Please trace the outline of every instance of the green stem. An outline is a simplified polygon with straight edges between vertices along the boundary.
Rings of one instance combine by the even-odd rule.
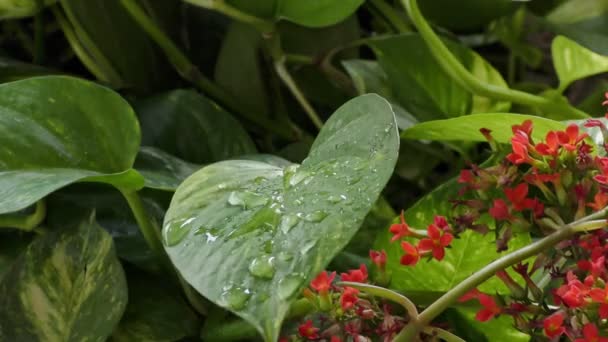
[[[585,222],[573,227],[573,229],[577,232],[587,232],[600,229],[606,228],[608,225],[605,219],[601,219],[603,220],[596,220]]]
[[[44,63],[45,55],[45,44],[44,40],[45,36],[44,27],[44,19],[43,14],[44,4],[44,0],[36,0],[37,7],[37,11],[34,18],[34,28],[35,32],[34,39],[34,44],[33,63],[39,65]]]
[[[410,320],[416,320],[418,316],[418,311],[415,305],[411,300],[404,296],[394,291],[381,287],[373,285],[361,283],[351,282],[340,282],[336,285],[352,287],[368,294],[379,297],[384,298],[399,304],[407,310]]]
[[[480,80],[470,73],[450,51],[442,41],[435,33],[431,27],[421,14],[417,4],[417,0],[401,0],[408,12],[409,16],[427,45],[436,61],[449,76],[462,86],[471,92],[478,95],[498,100],[509,101],[537,108],[546,113],[552,113],[557,118],[560,113],[565,112],[569,114],[565,117],[560,118],[588,118],[589,115],[569,105],[560,104],[550,99],[520,91],[487,83]]]
[[[203,76],[199,70],[177,46],[156,24],[134,0],[121,0],[121,3],[140,26],[158,45],[163,51],[178,73],[185,79],[191,82],[207,95],[231,111],[269,131],[287,140],[297,140],[291,128],[277,123],[253,112],[247,108],[240,106],[236,100],[210,80]]]
[[[442,329],[435,327],[425,327],[423,330],[424,333],[429,335],[438,337],[443,340],[449,342],[466,342],[465,340],[443,329]]]
[[[250,24],[263,33],[273,32],[275,28],[274,22],[257,17],[241,11],[234,7],[228,4],[223,0],[185,0],[188,2],[208,9],[217,11],[235,20]]]
[[[174,271],[172,264],[166,254],[162,243],[160,230],[155,223],[149,217],[139,195],[136,191],[119,189],[126,200],[133,214],[143,236],[151,250],[155,254],[162,265],[172,272]]]
[[[306,55],[289,54],[285,54],[285,58],[287,63],[299,64],[310,65],[315,64],[315,60],[311,57]]]
[[[394,28],[397,33],[405,33],[412,32],[412,30],[408,23],[404,20],[394,8],[388,4],[383,0],[370,0],[371,5],[379,12],[390,25]]]
[[[0,215],[0,228],[14,228],[19,229],[25,231],[32,231],[45,219],[46,215],[46,205],[44,200],[39,200],[36,204],[35,210],[33,214],[29,215],[22,215],[14,214]]]

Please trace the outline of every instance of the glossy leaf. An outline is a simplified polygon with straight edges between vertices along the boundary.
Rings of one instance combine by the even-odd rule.
[[[105,341],[111,333],[122,315],[127,303],[127,289],[123,270],[115,254],[111,237],[90,218],[77,226],[50,232],[37,238],[16,261],[0,283],[0,341]]]
[[[562,4],[551,11],[546,17],[550,22],[558,24],[570,24],[587,20],[599,16],[608,12],[608,1],[604,0],[570,0],[562,2]]]
[[[603,15],[595,16],[579,22],[568,24],[559,24],[548,22],[541,22],[550,30],[558,34],[563,35],[573,40],[590,50],[603,55],[608,55],[608,38],[605,33],[608,29],[608,13]]]
[[[103,182],[126,188],[142,188],[144,179],[131,168],[139,146],[140,135],[137,121],[131,108],[120,96],[108,89],[84,80],[59,76],[50,76],[23,80],[0,85],[0,147],[0,201],[0,214],[20,210],[34,203],[49,193],[69,184],[79,181]]]
[[[380,65],[388,77],[389,83],[397,102],[420,121],[425,121],[439,118],[460,116],[473,113],[479,113],[508,111],[510,107],[509,103],[497,101],[473,95],[454,81],[451,77],[444,72],[431,54],[425,43],[418,34],[409,34],[375,39],[369,43],[376,53]],[[477,53],[453,41],[445,40],[445,44],[450,50],[463,64],[470,71],[479,79],[498,87],[507,87],[506,83],[500,74]]]
[[[165,219],[163,235],[167,253],[186,281],[203,295],[217,304],[234,312],[254,325],[265,337],[267,341],[275,341],[290,303],[315,275],[323,269],[354,235],[391,175],[396,161],[399,141],[394,116],[389,104],[377,95],[365,95],[346,103],[326,122],[315,142],[308,157],[300,166],[294,165],[285,169],[264,163],[251,161],[226,161],[207,166],[190,177],[178,188]]]
[[[35,14],[39,9],[39,5],[37,0],[4,0],[0,2],[0,19],[6,19],[19,18],[31,16]],[[42,5],[47,6],[57,2],[57,0],[44,0]]]
[[[170,92],[140,101],[135,104],[135,108],[140,118],[143,136],[141,145],[159,147],[166,152],[189,162],[201,164],[227,159],[239,155],[256,153],[257,151],[251,139],[238,121],[228,113],[211,101],[196,92],[188,90],[175,90]]]
[[[608,72],[608,57],[597,54],[580,45],[574,41],[562,36],[557,36],[552,43],[552,55],[555,68],[560,83],[558,90],[563,91],[573,82],[597,74]]]
[[[408,293],[412,292],[416,293],[423,292],[435,294],[441,294],[446,292],[475,272],[501,256],[525,246],[531,242],[529,234],[516,234],[509,242],[509,249],[502,253],[496,253],[495,235],[491,233],[484,235],[468,230],[461,234],[459,239],[454,239],[446,253],[445,258],[440,262],[433,260],[429,262],[420,262],[414,266],[404,266],[398,263],[403,252],[399,243],[390,243],[391,236],[387,229],[377,237],[375,249],[385,249],[387,253],[387,270],[392,272],[390,288]],[[462,186],[452,179],[425,196],[405,212],[405,217],[407,224],[418,229],[425,229],[432,222],[435,215],[448,215],[452,207],[451,199],[457,198],[458,191]],[[508,293],[508,289],[499,279],[494,277],[480,285],[478,289],[492,293]]]
[[[145,186],[149,188],[168,191],[175,191],[180,184],[189,176],[203,166],[186,162],[159,149],[152,147],[142,147],[139,152],[135,163],[135,167],[140,174],[145,178]]]
[[[434,0],[432,1],[420,1],[420,8],[423,14],[427,19],[436,24],[451,30],[464,30],[468,31],[481,29],[497,18],[507,15],[513,11],[519,2],[514,0],[495,0],[491,1],[481,0],[462,0],[458,1],[446,0]]]
[[[168,64],[160,54],[155,44],[120,4],[120,0],[61,0],[61,4],[79,42],[85,47],[86,51],[98,66],[106,71],[106,75],[110,74],[114,76],[108,79],[96,73],[96,77],[109,83],[116,88],[128,88],[140,92],[149,92],[159,87],[168,80],[168,74],[171,70]],[[96,70],[91,70],[94,74]]]
[[[118,326],[112,335],[112,341],[119,342],[144,341],[149,342],[173,342],[189,336],[196,336],[199,332],[199,319],[189,306],[180,292],[180,288],[170,285],[165,278],[149,275],[129,269],[127,278],[129,290],[129,301],[124,314]]]
[[[484,142],[486,140],[479,130],[484,127],[491,130],[492,137],[499,143],[506,143],[510,142],[512,135],[511,126],[521,124],[526,120],[531,120],[534,126],[532,137],[535,139],[544,139],[547,133],[552,130],[563,130],[566,126],[560,122],[535,116],[515,114],[475,114],[462,117],[442,120],[431,121],[418,124],[405,131],[401,135],[402,138],[411,139],[434,140],[441,141],[475,141]]]

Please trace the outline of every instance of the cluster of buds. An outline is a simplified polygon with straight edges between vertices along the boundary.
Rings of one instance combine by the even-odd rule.
[[[321,272],[316,278],[311,281],[309,288],[303,291],[303,295],[314,307],[312,316],[307,318],[297,327],[297,331],[281,338],[280,342],[322,341],[335,342],[346,341],[365,342],[379,339],[388,342],[403,328],[407,321],[401,314],[396,315],[392,312],[396,310],[390,303],[384,302],[366,294],[353,287],[341,284],[341,282],[349,282],[367,284],[372,282],[366,266],[362,264],[358,269],[353,269],[339,275],[334,272]],[[374,282],[382,281],[386,263],[386,252],[371,250],[370,257],[375,269],[376,278]]]

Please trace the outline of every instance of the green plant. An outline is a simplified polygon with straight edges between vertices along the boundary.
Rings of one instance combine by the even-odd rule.
[[[427,2],[374,0],[206,0],[166,1],[144,0],[30,1],[0,3],[0,155],[0,341],[110,340],[123,341],[305,341],[503,341],[605,339],[607,311],[606,294],[606,208],[608,204],[607,119],[597,117],[605,104],[608,40],[601,29],[607,8],[602,1],[566,0],[539,9],[538,1],[466,2],[452,7],[449,20],[475,14],[477,21],[444,20]],[[556,33],[542,50],[530,44],[551,32]],[[540,63],[550,57],[553,67]],[[392,208],[408,208],[399,215]]]

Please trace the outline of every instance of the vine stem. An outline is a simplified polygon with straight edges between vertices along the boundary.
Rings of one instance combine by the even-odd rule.
[[[418,315],[417,321],[412,324],[409,324],[395,337],[394,342],[404,342],[414,340],[415,336],[434,319],[446,309],[464,295],[495,275],[499,271],[505,269],[526,259],[536,255],[554,246],[560,242],[570,237],[577,232],[590,230],[589,223],[595,223],[595,219],[605,216],[608,211],[607,207],[595,213],[563,226],[558,230],[551,234],[527,246],[517,250],[494,261],[476,272],[457,285],[434,302]],[[605,227],[605,224],[600,226],[596,225],[592,228],[597,229]]]
[[[225,91],[203,75],[198,69],[169,37],[158,27],[154,21],[135,0],[120,0],[121,4],[147,34],[162,50],[176,70],[182,77],[195,85],[204,93],[231,111],[238,114],[244,118],[281,137],[292,141],[297,140],[292,129],[257,114],[248,109],[243,107]]]
[[[19,229],[25,231],[32,231],[45,219],[46,215],[46,205],[44,200],[39,200],[36,204],[34,213],[26,216],[14,214],[0,215],[0,227],[5,228],[14,228]]]
[[[568,104],[556,103],[554,100],[505,87],[489,84],[480,80],[467,70],[451,52],[436,34],[422,15],[418,7],[417,0],[401,0],[409,15],[412,21],[428,47],[436,61],[449,76],[456,82],[471,92],[478,95],[494,99],[513,102],[533,107],[540,109],[544,112],[550,112],[560,116],[560,112],[566,112],[570,115],[562,118],[588,118],[589,115]]]
[[[435,327],[425,327],[423,330],[424,333],[429,335],[438,337],[448,342],[466,342],[465,340],[453,334],[446,330]]]
[[[363,283],[351,282],[338,282],[337,285],[342,286],[346,286],[354,288],[371,295],[387,299],[399,304],[404,308],[405,308],[411,320],[416,320],[419,314],[417,309],[414,303],[408,298],[394,291],[381,287],[373,285]]]
[[[396,31],[398,33],[405,33],[412,32],[412,30],[406,21],[401,17],[399,15],[395,9],[383,0],[370,0],[370,4],[377,10]]]

